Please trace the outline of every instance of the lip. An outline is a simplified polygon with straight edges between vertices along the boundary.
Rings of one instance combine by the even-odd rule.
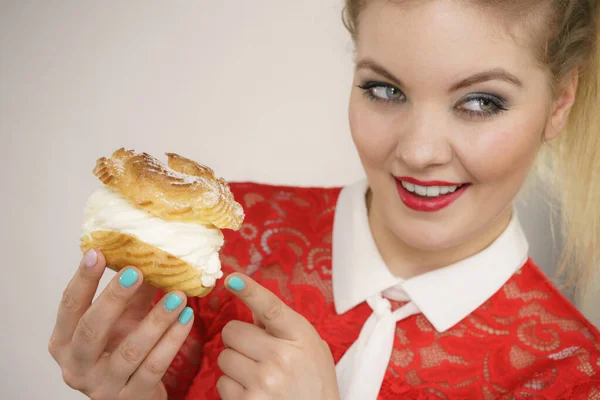
[[[396,180],[402,181],[419,185],[420,186],[459,186],[464,184],[466,183],[457,183],[442,181],[421,181],[417,179],[410,177],[395,177]]]
[[[453,193],[431,198],[422,197],[410,192],[402,186],[400,178],[396,178],[395,180],[398,193],[401,200],[407,207],[413,210],[421,212],[435,212],[444,209],[452,204],[465,193],[470,186],[470,184],[465,184],[454,192]],[[402,178],[403,181],[424,186],[457,186],[462,184],[448,183],[441,183],[438,181],[423,182],[415,179],[406,179]]]

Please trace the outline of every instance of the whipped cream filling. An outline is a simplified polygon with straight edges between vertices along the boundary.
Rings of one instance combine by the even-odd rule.
[[[97,230],[116,231],[134,236],[140,240],[154,246],[183,260],[201,270],[201,278],[203,286],[208,287],[214,286],[217,279],[223,276],[218,253],[224,242],[221,230],[194,223],[171,221],[167,221],[154,216],[143,210],[136,207],[127,199],[111,188],[105,186],[91,193],[85,206],[84,219],[82,233],[84,237]]]

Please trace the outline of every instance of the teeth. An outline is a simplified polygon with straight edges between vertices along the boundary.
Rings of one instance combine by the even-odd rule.
[[[414,184],[402,181],[401,183],[403,187],[411,193],[415,193],[421,196],[433,197],[437,197],[437,196],[455,192],[459,186],[427,186],[427,187]]]
[[[415,192],[418,194],[422,196],[426,196],[427,194],[427,188],[423,186],[415,185]]]
[[[427,187],[427,196],[430,197],[435,197],[439,196],[441,189],[441,187],[437,186],[429,186],[431,187]]]

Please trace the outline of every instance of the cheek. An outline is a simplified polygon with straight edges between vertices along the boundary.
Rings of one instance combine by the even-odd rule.
[[[369,106],[368,101],[362,98],[361,94],[353,94],[351,98],[349,109],[349,121],[352,137],[361,160],[366,168],[371,168],[383,165],[393,156],[397,141],[394,132],[394,122],[392,118],[387,118],[378,113],[374,112]]]
[[[504,128],[489,132],[480,133],[475,135],[456,151],[462,163],[476,181],[483,184],[514,179],[523,180],[534,161],[541,144],[542,127],[538,124],[523,124]]]

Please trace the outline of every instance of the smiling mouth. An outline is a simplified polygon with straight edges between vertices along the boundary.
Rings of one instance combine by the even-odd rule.
[[[471,185],[470,183],[463,183],[439,181],[421,181],[411,177],[394,177],[400,199],[406,207],[419,212],[433,212],[441,210],[451,205],[465,193]]]
[[[433,198],[452,194],[469,184],[449,185],[445,185],[425,186],[412,183],[401,180],[399,180],[401,184],[406,190],[414,195],[424,198]]]

